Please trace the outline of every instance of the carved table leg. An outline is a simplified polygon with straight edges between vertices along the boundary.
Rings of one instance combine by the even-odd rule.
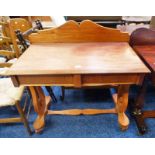
[[[116,106],[117,111],[118,115],[118,122],[122,130],[126,130],[127,129],[129,124],[129,120],[125,113],[126,110],[128,105],[128,99],[129,85],[120,85],[118,88],[118,94]]]
[[[38,115],[33,125],[36,133],[38,133],[42,130],[45,125],[45,117],[47,113],[48,109],[48,105],[50,102],[51,98],[49,96],[45,96],[43,92],[42,88],[37,86],[37,87],[30,86],[29,88],[32,98],[34,109],[35,111]]]
[[[139,90],[138,95],[134,103],[131,103],[131,111],[132,115],[134,118],[136,122],[136,124],[140,133],[143,134],[147,131],[147,128],[145,124],[143,115],[142,110],[145,98],[146,86],[145,80]]]

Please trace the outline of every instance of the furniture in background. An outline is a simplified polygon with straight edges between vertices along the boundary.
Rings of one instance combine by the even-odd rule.
[[[11,51],[4,50],[0,50],[0,68],[5,67],[10,67],[12,64],[13,63],[17,60],[15,56],[15,52]],[[4,69],[0,69],[3,70],[4,73],[7,68],[2,68]]]
[[[143,28],[142,28],[135,30],[131,35],[130,40],[130,44],[136,52],[148,67],[151,71],[151,75],[146,75],[145,79],[139,90],[139,92],[135,101],[132,105],[132,113],[134,117],[138,128],[140,133],[143,134],[147,131],[147,127],[145,123],[145,119],[148,118],[154,118],[155,116],[155,110],[147,110],[149,111],[143,110],[143,108],[145,99],[145,95],[147,87],[147,82],[152,81],[152,84],[155,85],[155,31],[151,29]]]
[[[18,58],[23,52],[21,48],[20,49],[20,44],[16,36],[15,31],[16,30],[18,29],[22,32],[24,32],[31,28],[31,27],[30,23],[26,20],[21,18],[14,18],[9,20],[8,19],[8,23],[10,34],[11,39],[13,44],[13,48],[16,53],[16,57]]]
[[[34,128],[36,132],[40,132],[45,125],[45,119],[47,114],[51,114],[78,115],[83,114],[88,115],[110,113],[114,113],[118,115],[118,122],[122,130],[128,129],[129,120],[125,113],[128,103],[128,95],[130,84],[138,84],[142,83],[144,75],[150,71],[147,68],[128,44],[129,38],[128,33],[123,33],[116,29],[111,29],[103,27],[91,21],[86,20],[79,24],[73,21],[66,22],[65,24],[57,28],[40,31],[32,34],[28,38],[31,44],[30,46],[13,66],[9,70],[6,74],[10,75],[15,86],[29,86],[32,96],[34,108],[38,116],[34,124]],[[48,110],[48,103],[50,102],[50,98],[45,96],[39,86],[43,85],[50,86],[48,85],[80,88],[87,87],[112,87],[117,86],[117,92],[113,96],[115,107],[111,109],[70,109],[58,111],[54,110]],[[35,57],[37,61],[33,61]],[[46,55],[43,53],[46,52]]]
[[[53,23],[53,19],[49,16],[25,16],[20,18],[24,18],[28,20],[32,25],[33,27],[35,25],[35,21],[38,20],[40,20],[44,29],[46,29],[51,28],[56,26],[54,22]]]
[[[22,18],[27,20],[32,27],[36,26],[35,25],[35,21],[37,20],[40,20],[44,29],[52,28],[55,27],[59,26],[60,23],[65,22],[65,20],[64,16],[10,16],[12,19],[17,18]]]
[[[117,29],[118,29],[124,32],[128,32],[130,34],[135,30],[141,28],[150,28],[150,23],[152,22],[153,18],[153,16],[151,19],[151,16],[123,16],[122,19],[124,20],[124,24],[122,25],[117,25]]]
[[[11,45],[12,42],[11,41],[9,30],[7,23],[7,20],[10,18],[6,16],[0,16],[0,49],[12,50]]]
[[[150,28],[153,29],[155,29],[155,16],[152,16],[150,24]]]
[[[115,27],[115,29],[117,25],[121,25],[125,23],[124,22],[122,19],[122,16],[65,16],[65,17],[67,21],[69,20],[73,20],[79,23],[84,20],[92,20],[94,22],[103,26],[110,27]]]
[[[9,51],[6,51],[4,47],[2,45],[1,50],[1,54],[2,52],[4,56],[1,55],[0,60],[1,64],[3,63],[7,63],[4,65],[10,66],[10,63],[14,63],[17,59],[22,53],[24,51],[20,48],[21,46],[21,45],[16,36],[15,31],[16,29],[20,29],[20,31],[25,31],[29,29],[30,27],[29,23],[26,20],[18,18],[16,19],[17,18],[11,19],[7,18],[7,20],[6,21],[1,23],[2,25],[2,34],[1,38],[2,42],[3,43],[7,42],[8,47]],[[8,61],[7,56],[10,54],[8,53],[12,53],[13,56],[11,60],[9,59]]]
[[[5,72],[6,68],[5,69],[1,67],[4,67],[2,66],[8,67],[14,62],[16,61],[16,57],[15,59],[16,54],[13,50],[12,52],[12,45],[11,47],[12,41],[10,35],[9,26],[8,28],[7,20],[9,20],[8,16],[7,18],[5,18],[3,17],[0,22],[1,27],[0,42],[0,66],[1,70],[0,68],[1,71]],[[1,15],[0,17],[2,17]]]
[[[6,62],[0,63],[0,99],[0,108],[5,107],[11,106],[15,106],[17,109],[20,116],[21,117],[6,118],[2,118],[0,119],[0,123],[17,123],[22,122],[26,128],[29,134],[31,134],[31,130],[29,126],[27,118],[29,114],[30,110],[30,106],[29,105],[27,116],[25,115],[28,96],[25,97],[24,107],[22,109],[20,102],[20,101],[22,98],[24,91],[25,86],[21,86],[17,88],[15,87],[14,86],[12,82],[10,77],[4,77],[4,76],[6,72],[8,67],[12,65],[11,61]],[[6,57],[7,60],[14,58],[15,56],[14,52],[10,51],[2,50],[0,50],[0,56],[2,56]],[[6,68],[3,68],[4,67]]]
[[[52,20],[50,16],[24,16],[24,18],[26,18],[30,21],[28,22],[32,22],[30,23],[37,21],[35,20],[46,21],[52,21]],[[22,16],[21,17],[22,19]]]
[[[144,24],[150,24],[151,18],[151,16],[122,16],[122,20],[124,20],[126,24],[134,23],[137,24],[143,23]]]

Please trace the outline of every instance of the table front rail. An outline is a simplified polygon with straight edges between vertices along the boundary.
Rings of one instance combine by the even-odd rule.
[[[144,76],[144,74],[110,74],[106,75],[90,74],[84,74],[82,75],[23,75],[13,76],[11,77],[14,84],[17,87],[21,85],[26,86],[67,86],[79,88],[83,87],[94,86],[101,86],[115,84],[141,84],[143,80]]]

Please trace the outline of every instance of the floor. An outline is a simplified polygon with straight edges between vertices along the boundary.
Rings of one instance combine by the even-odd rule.
[[[71,116],[51,115],[47,116],[46,122],[46,126],[41,134],[37,134],[33,133],[31,137],[28,135],[22,123],[12,124],[0,124],[0,137],[9,137],[14,138],[12,137],[27,138],[39,138],[44,137],[51,138],[49,137],[58,138],[103,138],[101,137],[108,138],[114,138],[118,137],[123,138],[135,138],[133,137],[142,138],[147,137],[151,138],[155,137],[155,119],[150,119],[146,120],[147,126],[148,124],[149,129],[148,133],[144,135],[139,135],[136,125],[133,119],[129,114],[129,112],[126,112],[130,119],[130,123],[129,128],[127,131],[122,132],[119,127],[117,123],[117,116],[114,114],[108,114],[88,116]],[[54,91],[58,99],[58,103],[52,103],[51,109],[56,109],[79,108],[110,108],[114,105],[112,100],[108,89],[104,89],[74,90],[76,89],[70,90],[66,90],[66,97],[63,103],[59,98],[61,92],[59,87],[54,87]],[[147,93],[146,103],[150,103],[145,106],[150,109],[153,109],[154,105],[154,96],[155,88],[149,85],[149,90]],[[0,117],[3,117],[7,115],[16,115],[16,109],[8,107],[10,108],[2,108],[1,111]],[[36,117],[36,115],[32,108],[30,115],[29,122],[32,128],[32,124]],[[132,86],[130,90],[130,99],[134,97],[138,88],[137,86]]]

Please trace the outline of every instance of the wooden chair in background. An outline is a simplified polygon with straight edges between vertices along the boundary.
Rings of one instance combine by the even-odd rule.
[[[10,49],[12,49],[11,46],[11,40],[8,26],[7,21],[0,21],[0,27],[1,31],[0,36],[0,49],[12,50]]]
[[[16,52],[16,57],[18,58],[22,53],[22,51],[19,46],[19,42],[16,36],[15,31],[16,30],[18,29],[22,32],[24,32],[31,28],[31,26],[29,22],[25,19],[19,18],[14,18],[9,20],[8,21],[8,26],[10,31],[10,35],[12,42],[14,51]]]
[[[19,18],[23,18],[27,20],[27,22],[28,20],[32,27],[33,26],[35,25],[35,21],[38,20],[40,20],[44,28],[44,29],[53,28],[51,27],[56,27],[57,25],[56,24],[50,16],[22,16]]]
[[[0,58],[0,62],[3,63],[7,62],[8,65],[8,62],[6,61],[12,62],[10,63],[14,63],[16,61],[16,57],[17,59],[22,53],[21,49],[19,47],[19,41],[17,40],[15,32],[14,32],[17,28],[21,30],[22,31],[24,31],[30,28],[29,24],[26,20],[17,18],[18,19],[8,19],[7,21],[3,22],[0,23],[2,27],[1,26],[2,30],[1,41],[2,44],[1,49],[2,49],[1,53],[3,52],[4,56],[7,52],[8,54],[8,51],[3,51],[3,49],[6,50],[6,49],[10,51],[14,56],[12,60],[7,60],[6,58],[6,57],[1,56]],[[4,46],[5,44],[7,47],[7,48]]]
[[[15,53],[15,52],[3,50],[0,50],[0,56],[1,60],[0,58],[1,62],[0,60],[0,66],[1,70],[5,71],[4,70],[3,66],[4,67],[10,67],[15,60],[16,62]]]
[[[28,97],[26,94],[24,105],[22,109],[20,102],[22,98],[25,88],[26,87],[21,86],[17,88],[16,86],[15,88],[12,82],[10,77],[4,77],[5,74],[7,70],[7,68],[11,66],[12,64],[13,63],[9,62],[10,59],[15,58],[15,53],[11,51],[0,50],[0,56],[6,57],[5,58],[9,61],[7,62],[0,63],[0,99],[0,108],[5,107],[11,106],[15,106],[16,107],[18,112],[20,116],[21,117],[6,118],[2,118],[0,119],[0,123],[17,123],[22,122],[26,128],[29,134],[31,134],[31,130],[29,126],[27,118],[29,114],[30,110],[30,106],[29,106],[28,110],[28,114],[26,117],[25,113],[28,101]]]
[[[11,106],[16,106],[18,111],[20,115],[20,117],[16,118],[6,118],[0,119],[0,123],[8,123],[19,122],[23,122],[29,134],[31,134],[31,132],[30,128],[28,124],[28,121],[24,113],[25,113],[27,101],[28,99],[26,95],[25,99],[24,106],[25,107],[21,108],[20,103],[20,101],[23,95],[25,88],[23,87],[15,88],[12,83],[11,78],[7,77],[4,77],[6,72],[7,72],[8,68],[9,67],[13,64],[22,53],[22,51],[19,47],[20,43],[17,38],[15,32],[16,29],[20,29],[20,31],[24,32],[31,28],[29,22],[24,19],[16,18],[18,19],[10,19],[6,22],[1,22],[3,35],[1,36],[2,42],[3,43],[7,45],[12,46],[10,49],[10,51],[2,49],[1,51],[0,49],[0,77],[1,75],[0,82],[0,96],[1,100],[0,103],[0,107]],[[28,113],[27,117],[29,114],[30,108],[28,108]]]

